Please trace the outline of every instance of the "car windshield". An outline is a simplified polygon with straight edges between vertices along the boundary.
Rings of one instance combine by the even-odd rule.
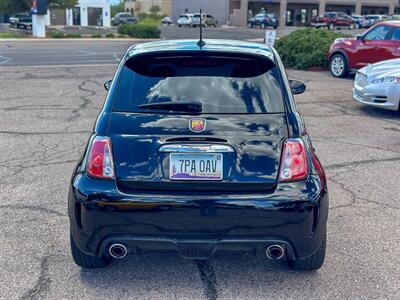
[[[204,57],[191,56],[161,57],[134,57],[128,60],[124,66],[115,97],[113,110],[123,112],[153,112],[164,106],[164,110],[172,105],[165,106],[167,102],[175,103],[174,107],[192,106],[204,113],[279,113],[284,112],[284,107],[278,71],[273,62],[266,58],[247,57],[243,56],[237,57],[210,56]]]
[[[183,19],[188,19],[188,16],[184,15],[182,15],[178,18]]]

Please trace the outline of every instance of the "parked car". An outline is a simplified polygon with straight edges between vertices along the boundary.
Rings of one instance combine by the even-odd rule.
[[[305,91],[305,85],[298,81],[288,80],[277,51],[261,44],[220,40],[208,40],[205,45],[193,40],[145,42],[131,47],[123,57],[113,79],[105,84],[108,94],[82,158],[74,170],[70,184],[68,204],[72,256],[76,264],[85,268],[97,268],[107,265],[111,258],[118,259],[145,249],[175,249],[186,259],[207,259],[220,250],[246,250],[262,253],[269,259],[286,259],[291,268],[299,270],[314,270],[323,266],[327,239],[328,195],[326,178],[292,96]]]
[[[181,14],[177,20],[177,24],[179,27],[186,26],[192,26],[192,22],[193,14]]]
[[[20,17],[19,17],[17,22],[16,23],[16,27],[20,29],[26,29],[31,30],[32,28],[32,17],[30,16],[22,16]]]
[[[203,13],[202,18],[202,22],[204,27],[213,26],[213,27],[217,27],[217,22],[213,16],[212,15]],[[194,14],[192,20],[192,25],[193,27],[200,26],[200,14]]]
[[[366,15],[365,17],[366,19],[371,21],[374,26],[376,24],[383,21],[388,20],[389,17],[385,15]]]
[[[359,70],[356,75],[353,91],[353,98],[358,101],[364,104],[396,111],[400,111],[400,59],[393,59],[369,65]]]
[[[275,29],[279,26],[279,22],[278,18],[275,14],[271,13],[260,13],[249,19],[248,23],[248,27],[252,28],[254,27],[258,27],[263,28],[272,27]]]
[[[352,15],[351,18],[354,22],[354,25],[355,29],[366,28],[368,28],[372,26],[373,24],[372,20],[368,19],[361,15]]]
[[[344,28],[353,29],[355,28],[355,23],[351,18],[350,16],[344,13],[340,12],[327,12],[322,16],[318,17],[314,17],[312,20],[311,26],[312,26],[316,28],[320,28],[325,27],[331,30]]]
[[[400,21],[385,21],[375,25],[362,34],[354,38],[339,38],[331,45],[328,56],[330,70],[333,76],[338,77],[346,77],[349,73],[361,68],[369,64],[381,61],[400,57]]]
[[[173,23],[171,17],[167,16],[163,17],[161,20],[161,24],[165,25],[169,25],[168,26],[172,24]]]
[[[27,16],[29,15],[21,14],[17,14],[17,15],[9,17],[9,19],[10,27],[14,27],[17,28],[17,24],[19,20],[19,18],[29,17]]]
[[[122,24],[134,24],[138,22],[138,18],[129,13],[117,13],[113,19],[111,20],[112,26],[118,26]]]

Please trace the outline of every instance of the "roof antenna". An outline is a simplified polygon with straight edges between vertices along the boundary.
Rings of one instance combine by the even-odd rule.
[[[203,40],[203,20],[202,9],[200,9],[200,38],[198,42],[197,41],[197,45],[201,48],[200,49],[204,46],[205,46],[205,42]]]

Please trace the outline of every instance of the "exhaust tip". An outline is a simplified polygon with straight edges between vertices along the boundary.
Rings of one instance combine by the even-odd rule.
[[[278,244],[274,244],[267,247],[266,252],[267,259],[268,258],[272,260],[278,260],[282,258],[284,256],[285,250],[283,246]]]
[[[128,251],[127,250],[126,246],[122,244],[119,244],[115,243],[117,244],[112,244],[109,248],[109,252],[110,256],[116,259],[120,259],[125,257],[126,256]]]

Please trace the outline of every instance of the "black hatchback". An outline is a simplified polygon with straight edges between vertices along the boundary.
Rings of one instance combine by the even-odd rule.
[[[258,44],[221,40],[207,40],[204,46],[193,40],[180,40],[145,43],[131,47],[121,61],[113,80],[105,84],[108,94],[82,158],[73,173],[68,200],[71,235],[71,247],[74,260],[80,267],[93,268],[106,266],[112,258],[119,259],[139,251],[165,249],[178,251],[184,259],[209,259],[216,251],[253,251],[269,259],[286,259],[291,268],[301,270],[315,270],[322,266],[325,256],[328,197],[325,175],[291,95],[305,92],[304,83],[288,80],[278,54],[274,49]]]

